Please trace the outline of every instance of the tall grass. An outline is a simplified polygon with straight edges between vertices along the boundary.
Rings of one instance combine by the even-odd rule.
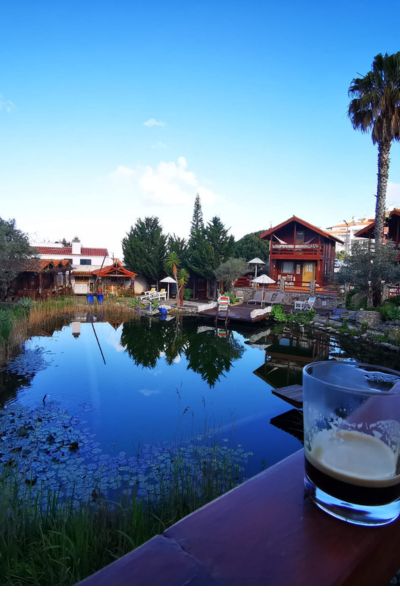
[[[189,467],[178,452],[167,468],[161,466],[153,489],[144,497],[139,497],[135,488],[131,489],[127,498],[119,503],[99,499],[77,505],[72,501],[61,501],[55,493],[44,494],[29,487],[21,494],[21,481],[8,477],[0,481],[0,585],[67,585],[74,584],[152,537],[184,516],[232,488],[243,478],[243,465],[236,463],[232,456],[222,454],[216,446],[215,451],[204,455],[200,450]]]
[[[85,297],[76,296],[66,296],[32,302],[30,299],[22,299],[17,303],[0,306],[0,364],[6,361],[26,338],[37,333],[39,327],[48,325],[55,319],[72,317],[77,313],[88,312],[92,313],[94,318],[99,318],[107,320],[120,320],[136,318],[137,313],[132,298],[106,298],[103,305],[88,305]]]

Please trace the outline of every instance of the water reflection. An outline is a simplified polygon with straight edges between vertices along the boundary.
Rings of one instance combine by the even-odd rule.
[[[311,335],[302,328],[296,329],[291,329],[284,326],[275,326],[274,328],[259,332],[249,337],[248,343],[265,349],[265,362],[253,372],[272,387],[280,387],[302,383],[302,370],[305,365],[316,360],[326,360],[330,357],[331,340],[328,334],[320,333]]]
[[[242,357],[245,348],[235,337],[231,331],[208,327],[199,327],[195,321],[186,321],[184,328],[181,320],[176,320],[171,323],[153,320],[136,320],[124,323],[121,336],[121,343],[135,363],[144,367],[151,368],[155,367],[160,356],[164,356],[168,364],[175,362],[183,355],[187,361],[187,368],[201,375],[202,379],[207,382],[210,387],[214,386],[225,373],[229,372],[234,361]]]

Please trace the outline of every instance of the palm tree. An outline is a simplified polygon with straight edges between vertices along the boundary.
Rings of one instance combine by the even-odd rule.
[[[165,267],[167,271],[172,273],[173,278],[177,281],[178,269],[180,265],[180,260],[176,252],[175,251],[171,251],[167,257],[165,261]]]
[[[180,306],[182,306],[183,302],[184,290],[189,280],[189,273],[186,269],[182,268],[178,272],[177,276],[178,288],[177,298],[179,307]]]
[[[373,143],[378,145],[378,174],[375,215],[375,242],[377,249],[383,240],[385,213],[385,206],[390,158],[390,152],[392,141],[400,139],[400,52],[391,55],[385,54],[379,54],[374,58],[371,71],[363,77],[353,79],[349,88],[349,96],[353,98],[349,104],[348,115],[355,129],[360,129],[363,133],[371,132]]]

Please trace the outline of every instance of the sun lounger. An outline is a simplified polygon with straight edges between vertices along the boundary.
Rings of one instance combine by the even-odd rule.
[[[248,302],[250,304],[261,304],[266,302],[265,297],[265,292],[264,295],[264,300],[263,297],[263,291],[261,290],[257,290],[254,295]]]

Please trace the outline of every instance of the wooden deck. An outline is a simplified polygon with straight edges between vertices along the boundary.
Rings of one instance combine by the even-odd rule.
[[[324,586],[341,585],[386,585],[399,567],[400,520],[384,527],[360,527],[339,521],[325,514],[304,497],[304,451],[299,451],[290,457],[265,471],[180,521],[135,550],[80,583],[85,586],[172,586],[222,586],[293,586],[316,585]]]
[[[238,321],[250,323],[259,322],[271,318],[271,312],[252,316],[253,312],[261,309],[263,307],[253,304],[249,305],[245,304],[230,306],[228,312],[222,311],[218,312],[217,308],[214,308],[199,312],[198,316],[215,319],[222,321]]]
[[[272,392],[275,395],[289,403],[296,408],[302,408],[303,404],[303,394],[302,385],[292,385],[273,389]]]

